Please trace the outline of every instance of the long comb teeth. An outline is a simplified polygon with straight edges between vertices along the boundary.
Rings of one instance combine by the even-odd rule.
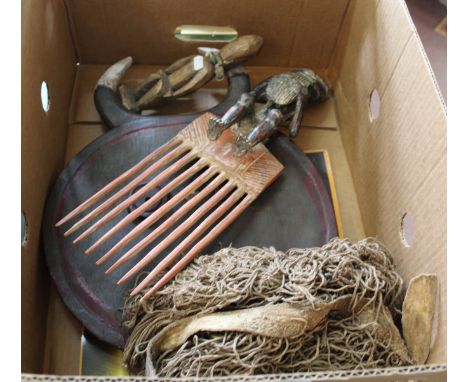
[[[135,295],[145,288],[147,284],[151,282],[158,274],[164,270],[177,259],[177,257],[191,245],[212,225],[237,202],[244,194],[241,190],[237,190],[227,199],[213,212],[189,235],[168,255],[160,262],[132,292],[131,295]],[[126,280],[135,274],[132,268],[118,283],[119,285],[124,278]]]
[[[187,154],[168,167],[135,193],[120,203],[85,231],[77,238],[72,243],[76,243],[85,238],[102,226],[110,221],[119,214],[146,194],[180,169],[194,158],[195,154],[189,151]],[[111,204],[106,201],[103,205],[106,204],[106,206],[101,208],[102,205],[94,210],[91,214],[97,215],[104,210]],[[88,216],[82,219],[89,220]],[[70,234],[68,231],[65,235]]]
[[[150,215],[123,238],[112,248],[97,261],[96,264],[101,264],[113,256],[121,249],[142,232],[156,222],[187,196],[205,183],[215,171],[211,167],[200,177],[195,180],[166,203]],[[177,221],[180,217],[184,215],[224,181],[224,176],[220,173],[211,183],[170,216],[166,221],[136,245],[130,251],[139,251],[156,238],[166,229],[165,224],[171,225]]]
[[[182,130],[165,146],[155,151],[89,198],[59,221],[57,226],[68,222],[66,236],[80,229],[74,242],[78,242],[96,231],[100,234],[85,253],[90,253],[98,248],[103,248],[102,244],[112,238],[123,237],[96,262],[101,263],[115,255],[117,261],[109,267],[106,274],[133,258],[136,265],[129,266],[118,284],[123,284],[145,267],[151,266],[152,272],[135,289],[132,294],[140,293],[147,288],[142,299],[148,298],[170,280],[223,231],[280,175],[283,167],[265,147],[260,145],[241,158],[236,157],[232,149],[236,136],[229,130],[225,131],[218,141],[210,141],[207,137],[208,120],[215,116],[206,113]],[[203,168],[188,178],[179,175],[200,161],[206,161]],[[148,208],[168,192],[175,194],[152,213]],[[150,215],[137,224],[133,220],[145,210]],[[154,258],[170,253],[156,267],[151,265]],[[136,208],[124,215],[124,210],[138,201]],[[174,264],[178,263],[162,277],[161,272]],[[124,227],[129,233],[116,235]],[[133,221],[136,227],[129,228]],[[157,190],[149,192],[159,185]]]
[[[121,175],[109,183],[69,213],[58,222],[56,224],[57,227],[62,225],[79,214],[84,211],[99,200],[106,195],[116,187],[125,181],[130,177],[147,166],[158,157],[182,142],[178,139],[173,139],[153,152],[138,163],[126,171]]]
[[[220,234],[230,225],[234,222],[241,213],[251,204],[253,200],[247,196],[240,204],[236,207],[222,220],[201,240],[169,271],[148,291],[143,295],[142,300],[145,300],[149,298],[160,289],[175,277],[175,275],[184,269],[190,262],[195,257]],[[131,294],[132,296],[140,292],[144,287],[138,286]],[[153,273],[153,278],[157,276],[160,272],[160,271]]]
[[[148,245],[155,239],[175,224],[180,218],[186,214],[202,200],[218,187],[223,181],[224,177],[220,175],[213,180],[208,186],[186,203],[150,234],[135,245],[128,251],[114,264],[106,271],[106,274],[111,272],[126,261],[134,256]],[[201,206],[192,216],[202,211],[202,208],[206,209],[206,207]],[[167,243],[163,243],[159,248],[161,248]],[[166,242],[170,245],[169,241]],[[189,218],[186,220],[190,220],[190,216]]]
[[[222,200],[235,186],[234,184],[228,182],[217,192],[204,203],[184,221],[181,225],[176,228],[162,241],[147,254],[125,275],[117,283],[121,284],[125,282],[137,272],[143,268],[148,264],[177,239],[181,235],[194,225],[199,220]],[[105,273],[109,273],[116,269],[138,253],[138,251],[131,250],[112,265]],[[164,231],[171,226],[173,222],[166,224],[164,222]]]
[[[108,208],[115,202],[126,195],[143,182],[143,181],[165,165],[169,163],[173,160],[180,157],[184,153],[185,153],[189,150],[183,146],[179,146],[169,153],[159,159],[158,160],[130,182],[109,198],[103,202],[97,207],[72,226],[64,235],[67,236],[75,231]],[[190,151],[186,155],[190,155]]]
[[[89,255],[99,247],[103,243],[113,236],[115,234],[132,222],[155,204],[175,188],[192,176],[202,169],[206,164],[205,160],[200,160],[179,175],[155,194],[137,208],[130,213],[96,241],[92,246],[85,251],[85,254]]]

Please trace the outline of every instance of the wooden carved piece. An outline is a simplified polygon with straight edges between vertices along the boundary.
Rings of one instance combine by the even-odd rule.
[[[390,346],[393,351],[398,354],[398,356],[408,364],[412,364],[413,363],[409,354],[408,349],[400,334],[400,333],[394,322],[391,314],[388,308],[383,305],[380,311],[374,307],[370,306],[365,307],[359,312],[358,317],[362,325],[375,325],[377,330],[376,335],[383,343],[390,338],[391,339]]]
[[[402,321],[403,335],[412,358],[416,364],[424,364],[428,357],[436,335],[438,306],[439,284],[437,275],[431,274],[428,275],[424,274],[411,278],[404,300],[402,312]]]
[[[197,315],[180,319],[167,326],[153,339],[148,347],[149,352],[161,352],[173,349],[181,345],[191,336],[200,332],[213,332],[234,331],[276,338],[288,338],[303,334],[307,330],[312,330],[332,311],[348,311],[351,296],[344,296],[327,303],[318,300],[314,305],[298,306],[287,303],[283,303],[230,311],[218,312],[202,315]]]
[[[94,93],[94,103],[99,114],[107,128],[111,129],[123,126],[143,128],[158,125],[162,126],[189,123],[194,119],[204,113],[204,111],[179,115],[153,115],[147,116],[141,115],[134,110],[130,110],[123,105],[122,101],[116,91],[121,80],[131,65],[133,61],[131,57],[127,57],[114,64],[104,72],[98,81]],[[241,67],[234,67],[226,70],[226,75],[228,82],[228,89],[226,98],[220,103],[211,109],[206,111],[219,115],[224,113],[234,104],[241,94],[250,90],[250,82],[248,76]],[[132,102],[135,97],[132,90],[128,89],[123,92],[124,99],[124,103]],[[159,78],[159,75],[154,75],[150,78]]]
[[[219,52],[211,51],[203,55],[194,55],[180,59],[165,69],[152,74],[133,89],[126,85],[120,85],[119,90],[123,105],[129,110],[137,112],[155,107],[165,100],[186,95],[200,88],[214,77],[221,80],[225,69],[237,64],[258,53],[264,40],[259,36],[253,35],[245,35],[224,46]]]
[[[86,225],[92,224],[72,242],[78,243],[115,218],[122,212],[160,185],[168,182],[164,187],[112,227],[84,252],[89,254],[99,248],[105,242],[138,218],[158,202],[169,192],[189,181],[185,186],[174,195],[171,204],[176,209],[166,221],[158,227],[146,238],[141,239],[114,264],[108,271],[109,273],[136,255],[162,233],[170,234],[150,251],[119,280],[118,284],[125,283],[158,256],[188,230],[195,227],[135,289],[132,293],[138,293],[176,260],[185,251],[190,250],[143,298],[147,298],[171,279],[235,220],[282,172],[283,167],[263,145],[258,145],[242,158],[236,157],[234,144],[236,137],[232,131],[228,130],[216,141],[212,141],[207,137],[208,121],[214,115],[206,113],[182,130],[164,146],[156,150],[103,188],[69,213],[55,225],[58,227],[70,221],[86,210],[91,209],[87,214],[66,231],[64,235],[70,235]],[[169,212],[170,208],[163,204],[142,221],[119,242],[102,256],[98,264],[116,255],[118,250],[138,237],[140,233]],[[195,207],[198,207],[184,222],[169,232],[175,222]],[[144,181],[148,181],[143,187],[129,196],[129,192]],[[134,176],[136,177],[118,190],[118,187]],[[110,197],[100,202],[108,193],[113,193]],[[194,190],[198,190],[198,195],[192,196]],[[185,205],[177,203],[185,200]],[[224,183],[220,190],[215,189]],[[104,215],[95,221],[102,213]]]

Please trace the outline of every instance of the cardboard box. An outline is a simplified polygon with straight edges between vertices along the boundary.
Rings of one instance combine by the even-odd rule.
[[[124,80],[131,82],[179,58],[193,53],[199,43],[177,41],[173,34],[176,27],[185,24],[231,26],[241,34],[255,33],[264,37],[264,46],[260,55],[248,62],[247,69],[254,84],[268,75],[296,67],[312,68],[325,76],[334,90],[334,99],[306,114],[298,142],[305,150],[324,149],[329,151],[334,174],[345,236],[353,240],[374,235],[390,249],[406,282],[419,273],[437,273],[441,283],[438,335],[427,366],[383,370],[296,375],[297,378],[364,380],[446,380],[446,110],[420,41],[403,0],[303,0],[291,2],[276,0],[191,0],[164,1],[160,0],[22,0],[22,209],[28,224],[28,239],[22,250],[22,368],[23,373],[76,375],[80,373],[82,327],[65,307],[49,278],[40,244],[41,219],[48,190],[67,161],[87,144],[105,131],[93,104],[92,94],[96,81],[106,67],[125,56],[132,55],[135,63]],[[192,105],[202,108],[219,98],[219,83],[196,95],[198,99]],[[380,114],[374,120],[370,115],[370,99],[374,89],[378,92]],[[47,83],[51,108],[46,112],[42,109],[40,91],[43,80]],[[40,375],[23,374],[23,380],[42,380]]]

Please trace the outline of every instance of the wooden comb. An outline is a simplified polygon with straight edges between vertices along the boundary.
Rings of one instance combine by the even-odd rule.
[[[218,140],[212,141],[207,138],[208,121],[214,114],[205,113],[190,124],[164,145],[145,157],[141,161],[112,181],[60,220],[55,226],[63,225],[89,209],[88,213],[79,219],[65,232],[64,236],[83,230],[73,242],[77,243],[100,229],[124,211],[129,210],[128,214],[109,229],[84,252],[88,255],[98,250],[101,245],[130,224],[135,224],[134,228],[95,262],[100,264],[118,255],[124,247],[131,243],[149,228],[149,233],[130,247],[105,273],[111,272],[139,254],[164,233],[169,233],[141,258],[117,283],[122,284],[134,276],[179,239],[184,233],[188,233],[180,242],[134,289],[131,294],[139,293],[182,255],[186,253],[142,298],[148,298],[169,281],[222,232],[280,175],[284,166],[260,143],[242,157],[236,157],[234,147],[236,136],[230,129],[226,130]],[[176,190],[166,202],[161,202]],[[151,211],[157,203],[161,203],[155,210]],[[143,215],[145,220],[137,222]],[[153,190],[159,190],[149,197]],[[137,205],[133,210],[128,209]]]

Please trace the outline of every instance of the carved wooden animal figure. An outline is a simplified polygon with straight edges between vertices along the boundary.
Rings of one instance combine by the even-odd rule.
[[[268,78],[255,87],[251,92],[242,94],[238,102],[227,111],[222,118],[214,118],[210,120],[208,133],[210,139],[217,140],[224,130],[245,119],[254,117],[254,126],[245,134],[239,134],[236,144],[236,151],[238,156],[242,156],[258,143],[266,141],[278,128],[282,122],[292,118],[289,127],[289,137],[297,136],[305,105],[310,102],[315,103],[323,102],[329,95],[329,88],[323,79],[311,70],[303,69],[275,75]],[[266,105],[258,111],[254,112],[255,101]]]
[[[151,109],[157,106],[164,100],[180,97],[199,89],[214,77],[219,80],[223,79],[225,70],[229,69],[252,56],[258,53],[263,43],[262,37],[255,35],[244,35],[226,45],[219,50],[215,49],[204,50],[200,48],[201,55],[193,55],[178,60],[168,67],[150,75],[133,89],[126,85],[120,85],[119,92],[124,106],[129,110],[137,112],[147,109]]]

